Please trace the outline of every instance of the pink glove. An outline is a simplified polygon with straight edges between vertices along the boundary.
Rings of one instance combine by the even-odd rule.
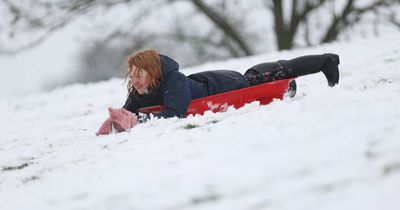
[[[96,133],[96,136],[103,135],[109,135],[107,134],[111,133],[112,129],[112,120],[110,116],[104,123],[103,121],[103,123],[99,129]]]
[[[135,114],[128,111],[124,109],[114,109],[110,107],[108,108],[110,117],[104,122],[96,133],[97,136],[102,135],[107,135],[112,132],[112,125],[118,132],[122,132],[127,130],[133,127],[137,124],[137,117]]]
[[[130,112],[125,109],[114,109],[110,107],[109,108],[109,114],[114,126],[117,130],[117,131],[122,132],[127,130],[133,127],[137,124],[137,117],[134,113]]]

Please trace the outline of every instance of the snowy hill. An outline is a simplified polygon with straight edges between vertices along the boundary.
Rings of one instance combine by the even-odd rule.
[[[252,57],[207,64],[182,71],[187,74],[207,69],[233,69],[241,71],[257,63],[292,58],[301,55],[328,52],[341,54],[341,79],[338,86],[329,89],[322,73],[297,79],[298,92],[296,97],[274,102],[267,106],[259,106],[256,102],[238,110],[231,109],[224,113],[211,113],[185,119],[170,119],[154,120],[137,126],[129,132],[97,137],[93,135],[107,115],[107,106],[121,107],[126,95],[124,80],[116,79],[100,83],[84,85],[74,85],[47,93],[38,94],[19,99],[0,101],[0,205],[2,210],[107,209],[189,210],[212,209],[222,210],[295,209],[322,210],[353,209],[374,210],[379,209],[400,210],[400,109],[400,41],[398,34],[378,39],[370,39],[349,43],[338,43],[312,48],[261,55]]]

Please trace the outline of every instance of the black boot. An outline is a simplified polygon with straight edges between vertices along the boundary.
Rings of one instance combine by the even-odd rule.
[[[328,53],[330,54],[324,54],[325,57],[327,57],[327,61],[326,61],[322,70],[322,71],[327,79],[328,81],[328,85],[331,86],[338,84],[339,80],[339,72],[338,65],[340,64],[340,60],[338,55]]]
[[[338,84],[339,80],[339,73],[338,66],[340,62],[339,60],[339,56],[335,54],[327,53],[320,55],[313,55],[303,56],[289,60],[285,61],[281,61],[283,65],[287,67],[288,75],[290,77],[297,77],[315,73],[322,71],[324,74],[328,82],[328,85],[331,86]]]

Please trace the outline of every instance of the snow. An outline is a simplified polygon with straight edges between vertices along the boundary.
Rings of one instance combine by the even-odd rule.
[[[183,70],[186,74],[209,69],[235,69],[242,72],[247,68],[257,63],[290,58],[307,54],[330,52],[341,54],[341,79],[339,85],[333,88],[327,86],[324,76],[320,73],[297,79],[298,91],[296,97],[277,100],[266,106],[260,106],[255,102],[237,110],[230,108],[225,113],[207,113],[202,116],[192,116],[185,119],[160,119],[141,124],[127,132],[98,137],[93,135],[107,115],[107,106],[121,107],[126,97],[125,83],[119,79],[84,85],[74,85],[48,92],[31,95],[24,98],[0,101],[0,203],[1,209],[11,210],[18,209],[114,209],[194,209],[242,210],[247,209],[309,209],[321,210],[356,209],[373,210],[377,209],[396,210],[400,208],[398,197],[400,193],[400,70],[400,39],[397,33],[380,38],[372,38],[349,42],[334,43],[312,48],[299,49],[211,63]]]

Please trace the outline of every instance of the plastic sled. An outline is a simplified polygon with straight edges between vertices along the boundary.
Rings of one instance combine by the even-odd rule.
[[[294,96],[296,89],[296,84],[294,78],[290,79],[282,80],[272,82],[249,87],[231,91],[213,95],[193,100],[191,102],[186,113],[186,116],[191,115],[202,114],[206,111],[210,110],[214,112],[222,112],[227,110],[230,105],[237,109],[247,104],[255,101],[259,101],[261,105],[265,105],[270,103],[275,99],[282,99],[287,91],[291,98]],[[162,112],[164,106],[158,105],[154,106],[141,108],[137,111],[144,113],[157,113]]]

